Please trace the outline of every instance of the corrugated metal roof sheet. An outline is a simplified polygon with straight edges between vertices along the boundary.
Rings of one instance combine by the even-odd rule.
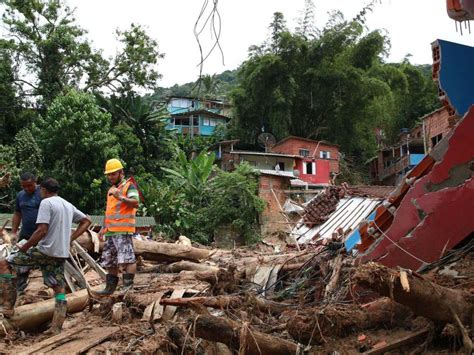
[[[136,227],[141,228],[152,227],[156,225],[156,221],[155,221],[154,217],[150,217],[146,216],[144,217],[137,217],[136,220]],[[4,223],[8,220],[9,222],[6,227],[11,227],[12,214],[0,214],[0,228],[2,227]],[[92,225],[102,225],[104,218],[104,216],[97,215],[94,215],[90,216],[92,221]]]
[[[307,243],[313,240],[330,238],[335,230],[340,227],[342,227],[345,233],[351,230],[355,230],[358,226],[360,222],[367,218],[372,211],[382,202],[382,200],[369,198],[356,197],[341,199],[336,208],[336,210],[326,222],[312,228],[307,227],[303,222],[299,222],[292,232],[298,241],[299,244]]]

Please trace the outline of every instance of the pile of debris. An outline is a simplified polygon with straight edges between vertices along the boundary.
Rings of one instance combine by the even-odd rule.
[[[62,334],[47,339],[42,333],[52,316],[53,299],[19,306],[15,317],[9,322],[2,320],[1,334],[5,339],[0,351],[27,353],[88,353],[93,354],[129,352],[175,354],[284,354],[342,352],[363,352],[377,354],[399,349],[402,353],[407,350],[443,352],[473,349],[469,335],[474,307],[473,281],[474,241],[449,253],[437,263],[426,267],[422,274],[402,269],[393,270],[372,262],[356,267],[354,258],[346,254],[341,241],[326,241],[317,245],[306,245],[303,250],[285,249],[276,254],[271,247],[263,245],[231,250],[212,250],[199,246],[192,246],[183,238],[180,244],[135,240],[135,248],[141,260],[134,290],[125,294],[118,292],[108,299],[99,301],[90,298],[87,288],[68,294],[68,311],[70,315]],[[93,259],[102,246],[89,235],[84,235],[78,241]],[[100,274],[81,259],[77,259],[91,287],[101,282]],[[27,290],[30,295],[41,291],[31,282]],[[35,297],[27,297],[30,303]]]
[[[339,186],[330,186],[311,200],[305,208],[305,213],[303,217],[304,223],[309,227],[322,224],[328,219],[335,210],[341,198],[343,198],[346,192],[346,188]]]

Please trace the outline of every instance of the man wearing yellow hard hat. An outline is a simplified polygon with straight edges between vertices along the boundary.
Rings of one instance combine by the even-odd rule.
[[[115,290],[118,284],[119,269],[122,268],[123,276],[123,288],[125,292],[133,288],[134,278],[136,271],[136,259],[133,247],[132,235],[135,233],[135,224],[136,212],[139,205],[139,193],[135,185],[129,180],[125,179],[124,169],[122,163],[117,159],[109,159],[106,164],[104,173],[111,185],[107,195],[107,203],[104,224],[100,233],[105,239],[105,243],[102,255],[102,265],[108,272],[106,279],[106,289],[96,292],[100,295],[104,296],[111,295]]]

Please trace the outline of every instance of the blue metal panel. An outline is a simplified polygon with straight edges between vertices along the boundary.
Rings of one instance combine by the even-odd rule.
[[[437,41],[440,48],[441,59],[440,60],[440,66],[439,81],[441,89],[445,92],[451,104],[460,116],[464,116],[474,102],[474,72],[473,68],[474,58],[474,47],[467,46],[442,40]]]
[[[346,251],[348,252],[352,250],[355,246],[361,242],[361,235],[360,237],[359,229],[357,229],[344,241]],[[366,219],[369,221],[373,221],[375,219],[376,211],[373,211]]]
[[[409,160],[410,166],[414,166],[418,165],[425,156],[424,154],[410,154],[409,156]]]

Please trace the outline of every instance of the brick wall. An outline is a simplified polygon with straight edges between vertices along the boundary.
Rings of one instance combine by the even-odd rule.
[[[437,136],[441,134],[444,138],[451,129],[449,122],[449,114],[448,109],[444,108],[437,111],[430,115],[425,117],[423,121],[425,126],[426,139],[428,146],[431,151],[432,147],[433,149],[432,138]]]
[[[286,200],[286,196],[283,190],[288,190],[290,186],[290,179],[278,176],[264,175],[259,176],[259,197],[263,199],[266,203],[265,210],[260,214],[261,232],[263,236],[279,231],[287,231],[287,227],[286,220],[280,212],[280,207],[273,193],[274,192],[281,206],[283,206]]]
[[[305,149],[309,151],[310,156],[314,154],[316,158],[320,158],[320,151],[326,151],[330,152],[330,157],[329,161],[331,172],[338,173],[339,171],[339,148],[336,146],[326,144],[321,142],[316,141],[306,140],[308,139],[289,138],[281,143],[277,143],[272,149],[273,152],[277,153],[295,155],[300,155],[300,150]]]

